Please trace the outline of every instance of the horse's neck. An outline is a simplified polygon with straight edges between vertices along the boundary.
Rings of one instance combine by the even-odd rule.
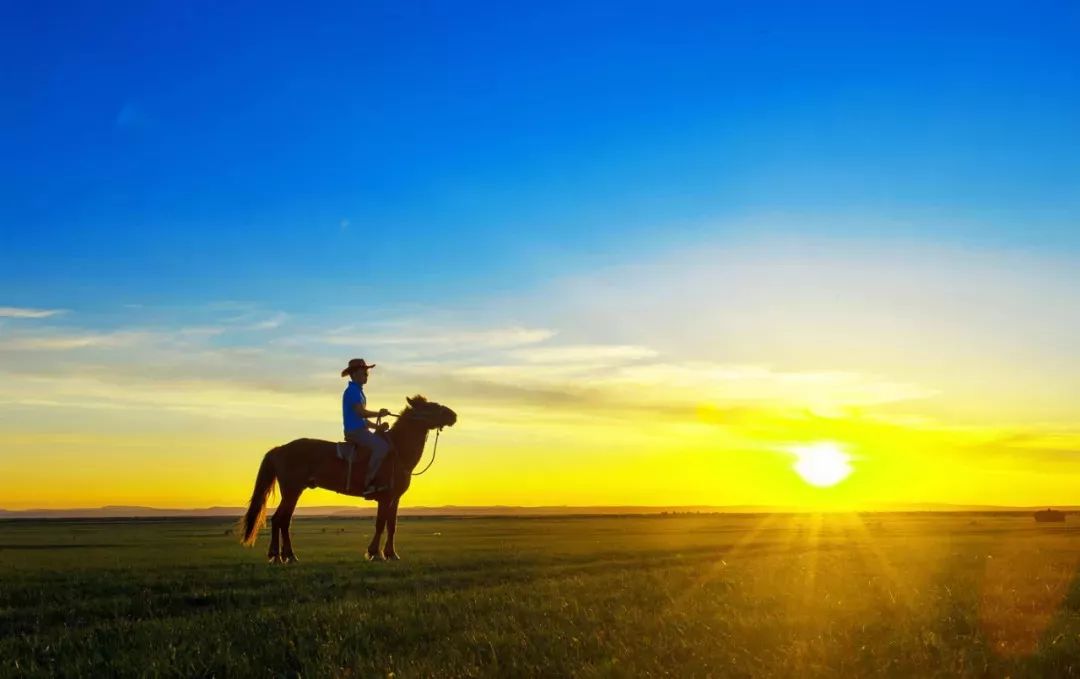
[[[427,429],[420,426],[411,426],[403,424],[393,428],[391,432],[399,459],[403,467],[412,470],[419,463],[427,437]]]

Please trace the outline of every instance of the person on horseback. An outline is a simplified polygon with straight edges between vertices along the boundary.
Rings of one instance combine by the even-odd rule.
[[[362,387],[367,383],[370,371],[375,365],[367,365],[364,359],[352,359],[341,373],[342,377],[349,376],[350,380],[343,393],[343,420],[344,436],[346,440],[371,451],[365,478],[363,495],[370,495],[380,490],[374,483],[379,467],[389,451],[389,444],[383,437],[375,434],[371,430],[385,431],[389,426],[384,423],[375,426],[367,418],[380,418],[390,415],[390,411],[384,408],[377,411],[370,411],[366,409],[367,400]]]

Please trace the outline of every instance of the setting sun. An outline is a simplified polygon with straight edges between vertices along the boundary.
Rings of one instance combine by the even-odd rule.
[[[792,450],[797,459],[793,466],[794,470],[808,483],[815,486],[824,487],[832,486],[842,481],[850,475],[853,469],[850,463],[850,457],[837,445],[833,443],[818,443],[813,445],[797,447]]]

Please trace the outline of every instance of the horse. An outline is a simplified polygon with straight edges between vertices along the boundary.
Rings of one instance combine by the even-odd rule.
[[[290,525],[298,500],[306,487],[317,487],[378,501],[375,533],[366,551],[367,560],[396,560],[400,558],[394,542],[399,501],[410,485],[413,471],[421,459],[429,431],[456,424],[457,414],[449,408],[418,395],[406,399],[407,405],[388,432],[393,451],[382,462],[376,479],[387,481],[382,490],[367,496],[360,495],[362,483],[350,484],[345,460],[338,458],[335,442],[313,439],[299,439],[272,449],[265,454],[259,468],[249,506],[242,520],[242,545],[253,546],[266,517],[266,503],[276,480],[282,499],[271,519],[272,536],[267,558],[271,564],[298,562],[291,542]],[[368,451],[357,450],[355,462],[361,478],[367,465]],[[379,547],[384,529],[388,531],[385,552]]]

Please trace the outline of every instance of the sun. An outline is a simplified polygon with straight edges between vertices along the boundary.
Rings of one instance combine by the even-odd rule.
[[[796,447],[790,450],[797,456],[793,467],[802,479],[813,486],[824,487],[833,486],[847,478],[853,471],[848,454],[837,444],[829,442],[823,442],[805,446]]]

